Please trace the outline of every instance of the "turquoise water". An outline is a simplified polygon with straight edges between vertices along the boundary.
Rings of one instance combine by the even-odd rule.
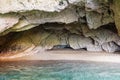
[[[103,63],[93,62],[75,61],[22,61],[18,62],[1,62],[0,65],[0,80],[120,80],[120,64],[110,63]]]

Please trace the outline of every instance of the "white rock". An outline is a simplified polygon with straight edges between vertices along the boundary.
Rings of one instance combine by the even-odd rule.
[[[102,46],[103,49],[107,52],[112,52],[119,51],[120,49],[120,47],[113,42],[107,42],[109,43],[104,43]]]
[[[0,0],[0,13],[4,13],[15,12],[21,12],[26,11],[37,10],[50,12],[59,11],[64,9],[68,6],[67,2],[63,1],[63,3],[61,6],[60,3],[62,0]]]
[[[1,33],[6,30],[12,27],[19,22],[19,18],[21,18],[17,15],[14,15],[8,14],[6,15],[0,15],[0,33]]]

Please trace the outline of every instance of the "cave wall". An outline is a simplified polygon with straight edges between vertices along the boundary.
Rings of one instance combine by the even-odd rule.
[[[119,18],[120,14],[119,5],[120,1],[118,0],[113,0],[115,1],[109,0],[3,0],[5,1],[0,1],[0,41],[1,39],[0,46],[0,51],[2,52],[9,51],[7,52],[13,51],[13,53],[19,51],[17,52],[21,52],[31,47],[41,46],[42,48],[47,49],[51,49],[54,47],[58,47],[62,48],[66,47],[66,46],[76,50],[77,49],[85,49],[89,51],[103,51],[112,52],[119,51],[120,49],[120,36],[119,38],[120,31]],[[12,33],[15,35],[11,35],[6,37],[5,36],[10,34]],[[10,38],[10,42],[8,42],[7,38]]]
[[[120,1],[118,0],[114,0],[113,4],[111,5],[114,12],[114,17],[116,26],[118,30],[118,34],[120,35],[120,7],[119,9],[120,5]]]
[[[106,24],[113,23],[114,21],[113,13],[111,9],[110,8],[110,2],[106,0],[53,0],[49,1],[45,0],[5,0],[0,2],[1,6],[0,4],[0,30],[1,36],[3,33],[3,35],[8,33],[12,31],[21,31],[29,29],[38,25],[41,24],[49,22],[57,22],[66,23],[66,24],[79,21],[79,23],[86,23],[90,29],[96,29],[101,26]]]

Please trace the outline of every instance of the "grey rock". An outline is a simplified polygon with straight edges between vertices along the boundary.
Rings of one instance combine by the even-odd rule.
[[[108,5],[108,1],[104,0],[86,0],[85,6],[87,11],[96,11],[100,13],[104,12],[106,5]]]
[[[93,40],[93,45],[87,47],[87,51],[103,51],[102,47],[101,46],[98,42]]]
[[[101,19],[102,21],[102,15],[96,12],[93,12],[89,11],[91,12],[86,12],[86,15],[87,23],[90,29],[96,29],[102,25]]]
[[[109,43],[104,43],[102,46],[103,50],[105,50],[107,52],[115,52],[120,50],[120,46],[117,45],[113,42],[107,42]]]
[[[87,51],[103,51],[102,47],[99,45],[100,46],[94,45],[90,46],[88,46],[87,49]]]
[[[114,41],[114,42],[120,40],[120,37],[115,33],[109,30],[101,28],[95,29],[97,30],[92,30],[88,29],[88,27],[87,26],[83,26],[82,29],[83,33],[85,37],[90,37],[94,40],[98,42],[100,45],[104,43]]]
[[[70,34],[69,41],[70,47],[72,47],[74,49],[78,49],[87,48],[87,47],[92,45],[92,40],[90,38],[86,38],[86,37],[73,34],[71,36]]]
[[[69,38],[69,44],[71,48],[76,49],[80,49],[80,47],[77,40],[79,37],[80,36],[73,34],[75,35],[70,35]]]

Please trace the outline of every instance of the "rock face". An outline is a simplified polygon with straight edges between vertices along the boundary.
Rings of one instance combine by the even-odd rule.
[[[3,0],[5,1],[1,1],[0,10],[0,22],[1,20],[0,31],[1,35],[4,35],[10,32],[17,31],[21,31],[26,30],[39,25],[42,24],[49,22],[49,23],[52,22],[64,23],[68,24],[69,23],[76,22],[80,21],[80,23],[84,23],[88,24],[89,28],[92,29],[96,29],[101,26],[107,24],[114,22],[113,15],[109,13],[111,12],[111,11],[109,7],[109,2],[105,0],[100,1],[100,0],[63,0],[49,0],[51,1],[43,0]],[[3,26],[1,28],[1,25],[5,25]],[[12,20],[12,24],[11,22]]]
[[[46,0],[3,0],[5,1],[0,1],[1,5],[0,6],[0,12],[2,13],[17,12],[29,11],[34,10],[46,11],[51,12],[63,10],[64,8],[68,6],[68,5],[67,1],[63,0],[48,0],[50,1]]]
[[[6,52],[7,53],[11,53],[20,52],[30,48],[34,48],[38,46],[40,46],[43,50],[50,49],[64,48],[68,47],[75,50],[84,49],[88,51],[101,51],[112,52],[119,51],[120,49],[120,37],[115,33],[107,29],[101,28],[97,28],[99,29],[93,30],[89,29],[87,25],[80,25],[77,23],[76,25],[75,23],[66,25],[67,24],[50,23],[46,24],[44,24],[29,30],[17,33],[12,33],[12,35],[9,34],[7,37],[9,39],[10,39],[8,43],[7,39],[5,42],[1,43],[1,51],[2,53]],[[71,28],[75,26],[77,30],[71,29]],[[0,38],[4,41],[3,37]],[[76,27],[79,25],[79,28]],[[57,25],[57,29],[56,27]],[[6,37],[5,38],[6,40]]]
[[[120,1],[119,0],[115,0],[113,1],[114,5],[113,3],[112,7],[115,14],[114,18],[115,20],[116,26],[118,30],[119,36],[120,34],[120,7],[119,9],[120,5]]]
[[[84,49],[88,51],[98,51],[115,52],[120,50],[120,38],[118,34],[120,34],[120,23],[119,25],[120,11],[119,9],[120,5],[120,1],[116,0],[112,1],[113,0],[2,0],[4,1],[0,1],[0,49],[1,53],[14,53],[21,52],[30,48],[34,48],[38,46],[41,46],[42,50],[43,49],[66,48],[67,47],[74,49]],[[11,40],[8,44],[7,40]]]
[[[113,42],[107,42],[109,43],[104,43],[102,46],[103,50],[107,51],[108,52],[112,52],[119,51],[119,49],[120,49],[118,45]]]

